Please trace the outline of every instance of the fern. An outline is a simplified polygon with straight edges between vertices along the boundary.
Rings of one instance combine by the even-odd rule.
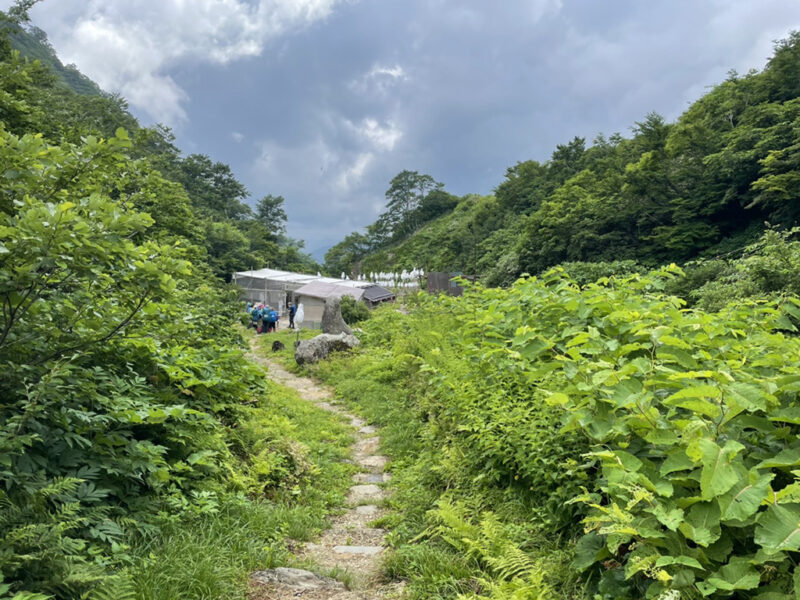
[[[492,512],[483,513],[479,525],[472,524],[467,516],[467,509],[463,503],[452,503],[442,498],[437,508],[428,514],[437,521],[437,525],[427,530],[429,537],[438,537],[456,549],[479,562],[485,569],[487,576],[477,579],[481,592],[457,596],[463,600],[475,600],[487,598],[494,600],[548,600],[555,597],[552,587],[546,582],[547,558],[533,556],[521,549],[509,536],[507,529]]]
[[[105,578],[99,585],[86,594],[82,595],[82,600],[135,600],[136,596],[136,590],[133,580],[129,575],[123,573],[114,576]]]

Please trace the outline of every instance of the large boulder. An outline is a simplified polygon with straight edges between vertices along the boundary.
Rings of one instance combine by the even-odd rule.
[[[350,334],[342,333],[335,335],[324,333],[310,339],[300,341],[295,350],[295,359],[298,364],[313,363],[326,358],[331,352],[348,350],[358,346],[360,343],[357,337]]]
[[[352,331],[343,319],[341,312],[341,305],[339,297],[328,297],[325,301],[321,327],[324,334],[328,334],[337,335],[343,333],[352,335]]]

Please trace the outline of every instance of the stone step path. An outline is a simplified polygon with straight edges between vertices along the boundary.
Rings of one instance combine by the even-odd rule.
[[[383,586],[377,581],[384,545],[385,531],[369,524],[386,513],[382,505],[387,493],[381,486],[391,478],[384,470],[388,458],[377,453],[381,441],[377,434],[377,429],[333,402],[333,392],[310,379],[294,375],[276,361],[258,356],[253,345],[252,359],[268,369],[268,376],[277,383],[297,390],[302,397],[313,402],[319,407],[340,415],[347,420],[356,431],[351,460],[362,468],[362,472],[355,474],[347,498],[347,510],[332,519],[332,526],[317,542],[307,544],[297,554],[298,558],[309,560],[315,564],[319,572],[345,572],[349,581],[349,590],[341,582],[331,578],[320,576],[306,570],[282,568],[252,573],[250,600],[279,600],[301,598],[305,600],[380,600],[398,597],[401,590],[394,586]]]

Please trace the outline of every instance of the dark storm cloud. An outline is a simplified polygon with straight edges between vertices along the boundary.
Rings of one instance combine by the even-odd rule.
[[[488,193],[501,181],[506,168],[529,157],[545,161],[555,146],[577,135],[591,139],[598,133],[624,132],[653,109],[672,120],[731,69],[762,68],[774,41],[800,25],[800,4],[792,0],[620,1],[507,0],[501,3],[455,0],[373,0],[339,3],[329,0],[306,0],[311,17],[294,11],[293,0],[256,2],[197,0],[203,9],[181,13],[189,21],[197,11],[198,24],[176,27],[167,40],[150,43],[127,72],[138,83],[131,103],[143,118],[167,120],[176,127],[182,147],[229,163],[256,197],[268,193],[285,195],[292,235],[306,239],[311,250],[332,244],[349,232],[373,221],[384,202],[383,194],[392,176],[406,168],[431,174],[455,193]],[[175,14],[159,7],[184,4],[165,0],[144,11],[102,8],[124,2],[91,2],[84,10],[79,0],[60,0],[62,16],[33,13],[59,50],[102,83],[126,91],[118,73],[104,73],[96,45],[113,44],[114,32],[135,26],[147,28],[147,19]],[[239,7],[218,31],[213,28],[219,5]],[[94,48],[83,48],[79,34],[89,31]],[[245,25],[256,14],[263,24]],[[279,11],[280,19],[269,19],[269,10]],[[203,51],[210,31],[215,36]]]

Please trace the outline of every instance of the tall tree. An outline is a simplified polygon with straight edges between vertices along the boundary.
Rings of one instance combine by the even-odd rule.
[[[432,176],[415,171],[403,170],[391,180],[389,188],[386,192],[387,206],[386,210],[379,219],[385,224],[384,228],[390,232],[391,239],[408,235],[417,229],[420,224],[420,216],[419,211],[426,196],[432,191],[443,189],[443,184],[435,180]]]
[[[287,219],[287,215],[284,208],[285,199],[281,196],[274,196],[270,194],[265,196],[258,201],[255,211],[255,216],[258,221],[274,234],[281,234],[285,232]]]
[[[243,219],[251,215],[251,210],[244,202],[250,193],[235,177],[227,164],[212,161],[208,156],[199,154],[191,154],[181,164],[181,170],[177,177],[186,189],[195,205],[208,216],[238,220]]]

